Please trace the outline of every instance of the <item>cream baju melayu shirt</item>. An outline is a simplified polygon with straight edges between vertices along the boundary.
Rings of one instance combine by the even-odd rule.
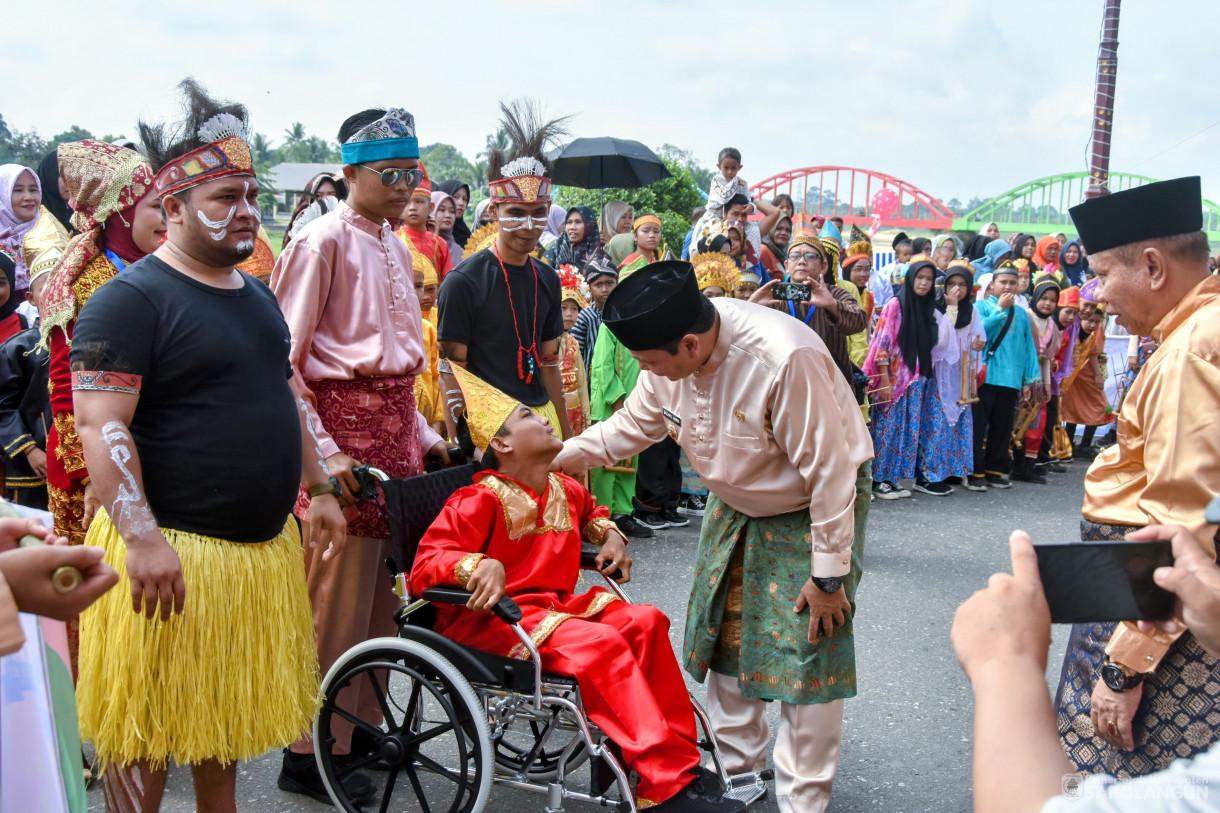
[[[706,487],[733,508],[751,517],[766,517],[807,509],[810,515],[813,575],[823,579],[848,573],[854,532],[853,509],[857,468],[874,455],[871,440],[852,392],[818,335],[786,314],[730,298],[713,299],[719,318],[719,336],[709,360],[693,375],[675,382],[644,371],[621,410],[565,444],[579,451],[590,469],[626,459],[670,435],[681,445]]]

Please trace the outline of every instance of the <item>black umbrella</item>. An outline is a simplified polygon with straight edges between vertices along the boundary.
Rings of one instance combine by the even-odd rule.
[[[664,164],[648,147],[638,141],[606,137],[576,139],[566,146],[552,164],[551,178],[554,184],[588,189],[623,188],[637,188],[646,186],[672,176]]]

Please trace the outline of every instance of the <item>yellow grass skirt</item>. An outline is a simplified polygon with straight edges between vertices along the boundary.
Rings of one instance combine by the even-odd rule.
[[[127,548],[108,515],[100,510],[89,527],[86,543],[105,549],[105,561],[119,572],[121,581],[81,615],[77,700],[82,738],[93,742],[102,765],[148,760],[160,768],[171,759],[180,764],[251,759],[294,741],[310,728],[319,704],[319,674],[299,529],[291,516],[278,537],[263,543],[234,543],[179,531],[162,529],[181,561],[186,588],[185,611],[166,622],[133,612],[130,585],[125,565]]]

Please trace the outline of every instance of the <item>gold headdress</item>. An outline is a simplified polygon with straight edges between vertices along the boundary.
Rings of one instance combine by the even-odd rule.
[[[493,203],[551,203],[552,183],[546,175],[550,168],[546,156],[547,144],[554,145],[565,135],[566,118],[544,121],[533,102],[514,101],[511,105],[500,104],[502,114],[501,129],[508,139],[508,150],[492,149],[488,154],[489,195]]]
[[[706,252],[697,256],[691,261],[694,268],[700,292],[712,287],[719,287],[728,295],[732,295],[739,285],[740,273],[735,263],[728,256],[718,252]]]
[[[438,280],[437,271],[433,262],[417,249],[412,241],[406,240],[406,244],[410,252],[412,259],[412,267],[413,271],[418,271],[423,274],[424,281],[424,285],[434,284],[438,284]]]
[[[45,207],[41,207],[34,227],[25,235],[22,245],[23,252],[28,271],[28,280],[30,284],[38,277],[53,270],[62,258],[70,237],[65,228]]]
[[[500,430],[521,402],[512,398],[498,389],[482,380],[459,365],[453,364],[452,371],[462,391],[465,404],[465,420],[473,443],[482,452],[486,452],[492,439]]]

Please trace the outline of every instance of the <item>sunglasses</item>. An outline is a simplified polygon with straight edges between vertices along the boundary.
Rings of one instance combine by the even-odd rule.
[[[405,178],[408,188],[415,189],[421,184],[424,178],[424,170],[417,168],[412,169],[390,168],[380,171],[363,164],[356,165],[380,176],[383,187],[392,188],[399,185]]]

